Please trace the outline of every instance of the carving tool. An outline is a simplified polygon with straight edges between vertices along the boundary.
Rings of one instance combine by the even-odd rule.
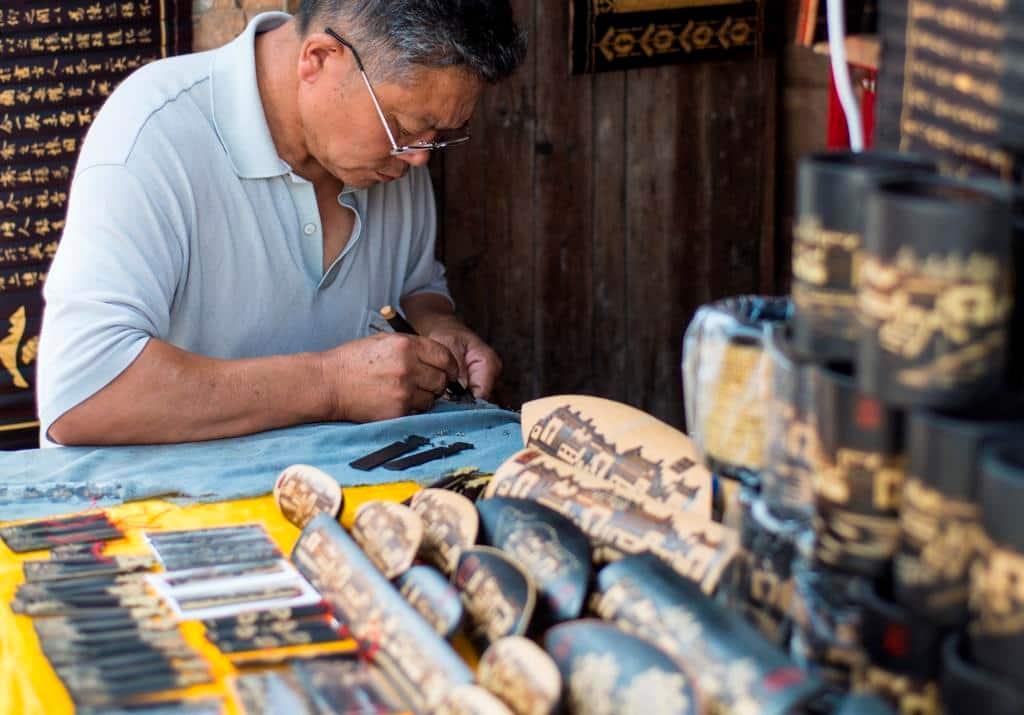
[[[380,313],[393,329],[398,333],[413,335],[419,335],[414,327],[389,304],[381,308]],[[457,380],[449,380],[446,385],[446,393],[453,401],[460,401],[472,398],[472,393]]]

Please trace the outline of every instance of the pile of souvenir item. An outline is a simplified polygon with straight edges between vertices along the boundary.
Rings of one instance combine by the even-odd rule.
[[[13,608],[31,618],[44,652],[80,712],[164,715],[204,713],[490,713],[495,715],[557,713],[890,713],[879,699],[844,694],[750,624],[733,605],[737,584],[753,579],[741,531],[713,520],[713,479],[689,437],[635,408],[595,397],[559,395],[525,404],[522,415],[524,448],[489,476],[471,470],[446,476],[405,501],[369,500],[345,511],[346,495],[333,477],[311,465],[296,465],[268,478],[280,514],[300,531],[290,555],[284,555],[260,523],[167,531],[143,528],[138,553],[110,555],[106,545],[124,531],[104,514],[13,525],[0,534],[11,548],[51,548],[50,558],[27,561]],[[380,458],[399,450],[398,444],[382,446]]]
[[[875,693],[902,713],[1020,713],[1024,707],[1024,429],[1024,299],[1024,216],[1019,195],[1007,186],[986,180],[941,178],[928,160],[888,153],[831,153],[806,157],[800,164],[791,299],[731,298],[702,308],[686,333],[683,365],[689,429],[709,468],[727,485],[724,513],[741,530],[743,567],[723,589],[725,601],[806,669],[840,692]]]

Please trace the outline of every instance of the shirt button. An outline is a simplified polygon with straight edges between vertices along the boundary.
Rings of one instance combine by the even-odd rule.
[[[303,232],[308,236],[312,235],[317,231],[317,226],[313,223],[306,223],[303,228]]]

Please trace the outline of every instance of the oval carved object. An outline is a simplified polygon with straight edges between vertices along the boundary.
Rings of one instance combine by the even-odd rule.
[[[536,619],[541,619],[537,626],[547,626],[579,617],[583,607],[591,574],[591,549],[586,535],[568,518],[536,502],[512,498],[491,498],[478,501],[483,541],[511,555],[530,575],[538,588],[538,603]]]
[[[500,638],[511,635],[523,635],[529,626],[536,602],[536,588],[531,578],[515,560],[506,553],[492,547],[476,546],[462,552],[457,568],[452,578],[453,585],[459,591],[472,626],[470,636],[483,648]]]
[[[376,500],[367,502],[358,509],[351,531],[353,538],[388,580],[393,580],[410,568],[420,547],[423,536],[423,525],[419,515],[406,506],[392,502]]]
[[[342,489],[334,478],[316,467],[297,463],[284,469],[276,479],[273,491],[274,500],[282,514],[289,522],[302,530],[317,514],[325,513],[336,519],[342,508],[344,501]]]
[[[409,505],[423,520],[424,533],[420,551],[420,557],[439,568],[446,574],[450,574],[455,570],[461,551],[474,545],[479,530],[479,518],[473,503],[467,498],[454,492],[441,489],[428,488],[414,494]]]
[[[482,654],[476,675],[479,684],[502,700],[515,715],[549,715],[555,711],[559,703],[562,686],[561,677],[557,666],[548,654],[531,640],[518,636],[510,636],[496,641]]]

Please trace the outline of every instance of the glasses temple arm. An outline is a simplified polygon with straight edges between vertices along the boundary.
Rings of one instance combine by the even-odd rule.
[[[389,139],[392,145],[393,149],[398,150],[398,145],[387,121],[374,91],[365,72],[360,70],[361,76],[368,90],[377,113],[385,129]]]

